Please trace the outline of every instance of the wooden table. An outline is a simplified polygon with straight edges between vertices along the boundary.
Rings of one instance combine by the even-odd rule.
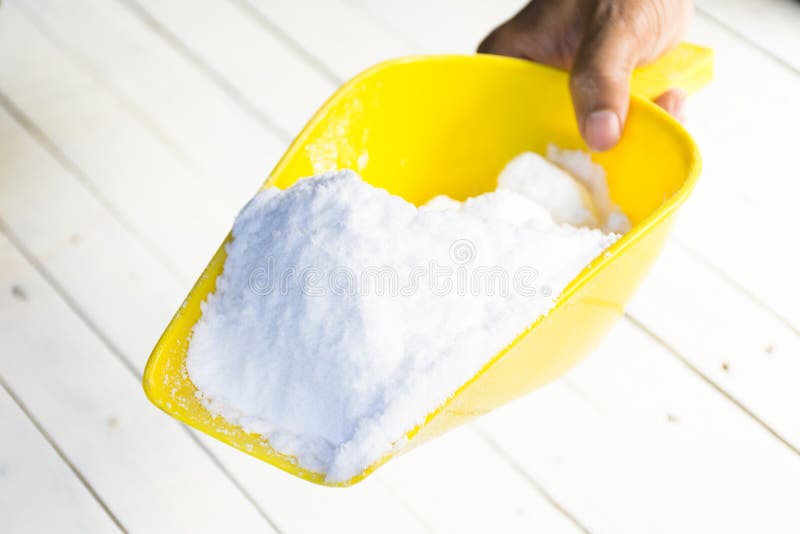
[[[380,59],[413,53],[471,52],[484,33],[519,7],[520,0],[80,0],[7,0],[0,8],[0,471],[0,530],[4,532],[326,532],[800,532],[800,264],[798,202],[800,198],[800,4],[789,0],[702,0],[689,38],[717,50],[717,79],[691,102],[689,127],[704,153],[705,172],[662,259],[606,342],[587,360],[561,380],[386,466],[363,484],[342,492],[304,483],[176,423],[145,401],[139,376],[154,341],[231,224],[232,219],[309,116],[340,82]]]

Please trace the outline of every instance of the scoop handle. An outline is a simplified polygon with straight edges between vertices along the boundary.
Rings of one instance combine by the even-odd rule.
[[[656,98],[671,88],[681,88],[691,93],[701,88],[713,79],[713,69],[714,53],[711,49],[688,43],[682,43],[672,50],[650,64],[637,68],[634,72],[631,83],[631,93],[650,99]]]

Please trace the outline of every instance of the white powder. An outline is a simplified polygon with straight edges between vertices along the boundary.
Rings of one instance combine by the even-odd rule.
[[[592,199],[586,188],[571,175],[557,167],[537,154],[528,152],[521,154],[509,163],[501,173],[498,180],[498,188],[515,191],[537,203],[549,212],[556,223],[569,224],[576,226],[597,226],[598,222]]]
[[[571,150],[561,149],[554,145],[549,145],[547,158],[554,163],[570,173],[581,182],[591,195],[596,215],[601,223],[601,228],[608,232],[625,233],[631,229],[631,223],[625,214],[611,201],[605,171],[602,166],[593,162],[589,154],[579,150]]]
[[[498,190],[460,203],[443,196],[420,208],[363,182],[353,171],[340,171],[302,180],[287,190],[266,189],[249,202],[237,218],[222,275],[217,280],[217,291],[203,304],[203,316],[194,329],[187,359],[187,369],[208,408],[247,430],[263,435],[277,451],[294,457],[300,466],[325,474],[330,482],[348,480],[401,444],[405,434],[441,404],[495,355],[551,307],[555,298],[582,269],[619,236],[555,222],[596,223],[597,214],[584,189],[568,175],[538,156],[526,154],[512,163],[499,180]]]

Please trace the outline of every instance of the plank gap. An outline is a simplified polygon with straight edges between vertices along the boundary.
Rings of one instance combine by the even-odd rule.
[[[137,382],[141,381],[142,375],[129,358],[102,332],[98,326],[72,298],[61,285],[32,253],[9,228],[2,218],[0,218],[0,233],[4,234],[19,253],[23,256],[28,263],[45,281],[96,338],[115,356]],[[278,533],[282,532],[277,525],[261,507],[254,498],[221,462],[209,448],[197,438],[193,430],[180,422],[176,422],[189,437],[206,455],[211,461],[255,509],[262,518]],[[104,504],[82,476],[58,449],[59,454],[98,500],[106,508]],[[42,426],[35,421],[24,406],[19,405],[46,438],[56,448]],[[3,381],[2,384],[9,391],[9,395],[19,404],[18,399]],[[116,519],[112,517],[124,532],[125,531]]]
[[[102,205],[119,224],[139,241],[154,256],[158,258],[169,271],[179,279],[183,277],[179,269],[171,260],[161,253],[152,241],[139,231],[135,227],[129,220],[116,210],[111,201],[102,193],[94,185],[85,172],[25,113],[11,100],[2,88],[0,88],[0,104],[20,127],[24,129],[43,148]]]
[[[277,25],[267,18],[260,10],[256,9],[246,0],[230,0],[233,5],[256,21],[263,29],[280,40],[300,57],[304,61],[335,86],[340,85],[345,81],[335,73],[322,61],[316,57],[298,41],[294,39]]]
[[[703,17],[711,23],[716,25],[747,44],[751,47],[777,64],[800,76],[800,70],[791,63],[774,53],[768,48],[760,44],[734,27],[716,17],[713,13],[696,4],[696,11],[698,15]]]
[[[194,52],[174,34],[171,32],[154,17],[136,0],[119,0],[121,4],[138,17],[159,36],[205,75],[242,108],[254,117],[266,128],[284,141],[291,141],[293,135],[264,113],[245,95],[234,86],[226,77],[221,74]]]
[[[124,533],[128,532],[121,522],[112,511],[89,482],[61,449],[52,437],[34,415],[30,411],[27,406],[6,381],[0,373],[0,386],[9,396],[43,438],[74,475],[120,531]]]
[[[791,443],[773,428],[749,409],[740,401],[729,393],[709,377],[701,371],[679,352],[662,338],[627,312],[623,315],[630,323],[660,345],[677,359],[688,369],[695,374],[709,386],[737,407],[755,422],[795,454],[800,456],[800,449]]]
[[[587,534],[591,534],[591,531],[582,523],[563,505],[537,480],[527,471],[496,441],[484,430],[479,426],[473,425],[475,432],[500,456],[505,459],[509,466],[532,486],[557,510],[565,517],[577,528],[581,531]]]

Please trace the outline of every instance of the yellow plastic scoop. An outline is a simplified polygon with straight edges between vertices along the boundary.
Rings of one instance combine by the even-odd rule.
[[[527,149],[543,153],[550,142],[564,148],[585,148],[575,124],[566,73],[517,59],[481,55],[417,57],[394,60],[375,66],[341,87],[304,128],[264,184],[286,188],[302,177],[340,168],[354,168],[367,181],[419,205],[441,193],[460,200],[495,189],[499,170],[515,156]],[[614,321],[662,247],[677,209],[690,193],[701,167],[696,145],[680,125],[648,100],[671,86],[694,90],[711,79],[712,51],[685,44],[653,64],[636,72],[633,83],[634,95],[622,141],[615,149],[594,157],[607,171],[612,199],[628,215],[635,227],[567,287],[550,313],[531,326],[500,354],[488,355],[485,367],[406,436],[407,440],[399,448],[352,479],[335,485],[348,486],[362,479],[388,459],[558,377],[595,346]],[[206,410],[185,370],[185,358],[193,325],[201,315],[201,304],[214,289],[226,257],[224,246],[218,250],[155,347],[144,373],[144,389],[153,403],[176,418],[243,451],[309,481],[326,484],[324,475],[299,467],[292,458],[274,451],[261,435],[249,434]]]

